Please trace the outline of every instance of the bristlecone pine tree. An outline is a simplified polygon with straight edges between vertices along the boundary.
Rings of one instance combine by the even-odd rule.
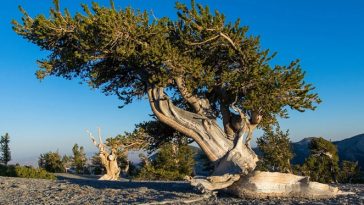
[[[247,35],[248,27],[241,25],[239,20],[233,23],[225,22],[225,16],[217,11],[211,13],[208,7],[192,4],[190,8],[183,4],[177,2],[178,18],[174,21],[167,17],[150,19],[148,12],[140,12],[131,8],[117,9],[111,1],[111,8],[100,6],[94,2],[90,10],[87,5],[82,5],[84,12],[71,15],[68,10],[61,11],[57,0],[55,0],[55,8],[50,9],[50,16],[40,15],[32,17],[22,9],[23,16],[21,24],[13,20],[13,28],[15,32],[44,50],[49,51],[49,55],[38,62],[40,68],[36,73],[39,80],[49,76],[59,76],[68,79],[81,79],[94,88],[100,88],[104,93],[117,95],[124,106],[147,95],[153,114],[162,122],[183,134],[193,139],[216,165],[213,176],[206,179],[189,179],[192,185],[202,187],[207,191],[228,188],[232,193],[243,197],[294,196],[324,197],[336,195],[339,191],[331,187],[310,183],[302,177],[290,174],[261,172],[253,172],[258,158],[249,145],[254,129],[268,125],[276,121],[277,116],[287,117],[287,108],[302,111],[314,108],[320,100],[314,90],[313,86],[303,81],[304,75],[297,60],[286,66],[280,65],[271,66],[269,62],[275,55],[261,49],[258,37]],[[223,128],[216,122],[219,117],[222,121]]]
[[[291,173],[292,171],[290,161],[293,157],[293,154],[291,149],[288,131],[285,132],[281,131],[279,126],[276,126],[275,132],[272,128],[266,128],[263,136],[257,139],[257,145],[259,149],[262,153],[262,157],[259,163],[259,168],[262,170],[266,170],[270,171],[279,172]]]
[[[7,133],[3,136],[1,136],[0,143],[0,162],[6,165],[8,164],[8,163],[11,159],[11,153],[9,144],[10,142],[10,137],[8,133]]]

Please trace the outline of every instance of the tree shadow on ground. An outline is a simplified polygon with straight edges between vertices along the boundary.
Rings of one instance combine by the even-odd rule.
[[[83,176],[76,178],[72,175],[57,175],[57,179],[62,183],[63,182],[80,185],[81,186],[89,186],[98,189],[107,189],[105,188],[114,189],[137,189],[145,187],[145,188],[152,189],[159,191],[177,192],[198,194],[198,193],[188,182],[178,181],[130,181],[126,179],[122,179],[121,181],[103,181],[99,180],[95,177],[85,177]]]

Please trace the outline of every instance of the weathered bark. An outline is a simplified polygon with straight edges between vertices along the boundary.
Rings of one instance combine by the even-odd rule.
[[[214,190],[218,190],[226,188],[232,185],[232,184],[240,179],[240,175],[238,174],[233,175],[227,174],[220,176],[212,176],[208,177],[205,179],[197,179],[190,177],[186,177],[185,180],[189,181],[191,184],[193,186],[200,190],[202,193],[209,192]]]
[[[241,177],[240,180],[235,183],[231,186],[226,189],[229,192],[237,196],[244,198],[257,198],[280,197],[288,197],[311,198],[330,198],[335,197],[339,195],[355,194],[351,192],[341,192],[338,188],[330,186],[329,185],[316,182],[310,182],[308,177],[303,176],[299,176],[288,173],[270,172],[263,172],[255,171],[244,177]]]
[[[208,177],[205,179],[198,179],[186,178],[190,183],[203,193],[221,189],[236,196],[243,198],[262,198],[281,197],[316,198],[331,198],[340,195],[355,194],[351,192],[341,192],[338,188],[316,182],[310,182],[308,177],[294,175],[289,173],[269,172],[263,172],[255,171],[245,176],[224,174],[226,175],[218,177]]]
[[[202,99],[194,95],[188,91],[182,78],[183,77],[176,77],[175,80],[175,82],[179,91],[183,97],[193,108],[197,114],[204,115],[204,117],[207,113],[205,112],[210,109],[210,105],[207,99]]]
[[[106,147],[102,142],[100,130],[100,127],[99,130],[99,138],[100,142],[98,144],[96,141],[91,132],[87,131],[92,141],[99,150],[99,155],[101,162],[102,165],[105,169],[106,173],[98,179],[101,180],[119,180],[120,176],[120,169],[117,163],[117,159],[116,150],[115,150],[111,148],[111,152],[110,154],[107,150],[106,152]]]
[[[252,112],[248,119],[240,110],[236,109],[240,116],[231,113],[226,105],[222,105],[223,123],[225,128],[225,132],[219,127],[215,119],[206,116],[199,108],[198,98],[193,97],[188,100],[199,110],[198,114],[183,110],[175,106],[164,92],[163,88],[157,87],[148,87],[148,98],[153,112],[159,120],[176,130],[195,140],[211,161],[215,162],[215,168],[213,176],[203,179],[185,178],[194,186],[204,192],[223,189],[239,197],[261,198],[268,197],[293,197],[322,198],[333,197],[342,194],[349,194],[340,191],[336,188],[315,182],[309,182],[308,178],[291,174],[263,172],[253,172],[258,161],[258,157],[250,147],[249,143],[251,139],[253,131],[260,122],[262,117],[257,113]],[[182,90],[184,97],[191,97],[186,90]],[[233,132],[235,136],[231,136]]]
[[[162,88],[148,88],[148,95],[151,107],[153,112],[160,121],[191,138],[195,140],[196,142],[206,154],[211,161],[215,163],[218,171],[215,173],[221,175],[227,173],[247,173],[255,168],[258,158],[254,152],[239,140],[235,140],[236,142],[229,140],[223,130],[218,125],[215,119],[212,119],[205,116],[183,110],[175,106],[164,92]]]
[[[219,163],[215,168],[213,175],[220,176],[228,173],[229,174],[247,174],[255,169],[256,163],[258,162],[258,158],[254,151],[248,146],[247,145],[243,143],[244,136],[244,132],[243,130],[237,133],[238,138],[236,138],[234,147],[230,150],[228,152],[222,159],[220,159]],[[234,166],[235,164],[239,164],[239,166]]]
[[[100,176],[99,180],[119,180],[120,176],[120,168],[118,167],[117,160],[115,153],[111,152],[111,154],[99,148],[100,149],[100,153],[99,155],[101,159],[102,164],[105,168],[106,169],[106,173],[101,177]]]

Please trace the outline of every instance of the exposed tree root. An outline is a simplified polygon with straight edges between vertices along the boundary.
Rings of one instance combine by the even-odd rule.
[[[310,182],[308,177],[294,175],[289,173],[265,172],[256,171],[244,176],[231,175],[227,174],[220,176],[209,177],[205,179],[189,179],[191,185],[196,187],[203,192],[209,192],[209,191],[222,189],[231,194],[243,198],[264,198],[279,197],[302,198],[318,199],[327,198],[332,198],[339,195],[356,194],[351,192],[341,192],[338,188],[330,186],[329,185],[316,182]]]
[[[232,185],[232,184],[240,179],[240,175],[236,174],[234,175],[230,174],[226,174],[222,176],[212,176],[205,178],[196,178],[186,177],[185,179],[190,182],[191,185],[197,188],[200,192],[204,193],[208,193],[214,190],[218,190],[226,188]]]

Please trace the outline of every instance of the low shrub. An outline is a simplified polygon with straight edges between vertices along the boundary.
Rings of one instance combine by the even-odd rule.
[[[40,168],[35,168],[28,166],[22,166],[12,165],[6,166],[4,165],[0,165],[0,176],[16,177],[27,178],[49,179],[55,180],[56,178],[53,174],[49,173],[45,170]]]
[[[135,179],[142,180],[165,180],[170,181],[179,180],[183,180],[186,175],[182,174],[175,170],[174,171],[157,168],[154,167],[149,165],[150,166],[147,166],[143,167],[135,178]]]

